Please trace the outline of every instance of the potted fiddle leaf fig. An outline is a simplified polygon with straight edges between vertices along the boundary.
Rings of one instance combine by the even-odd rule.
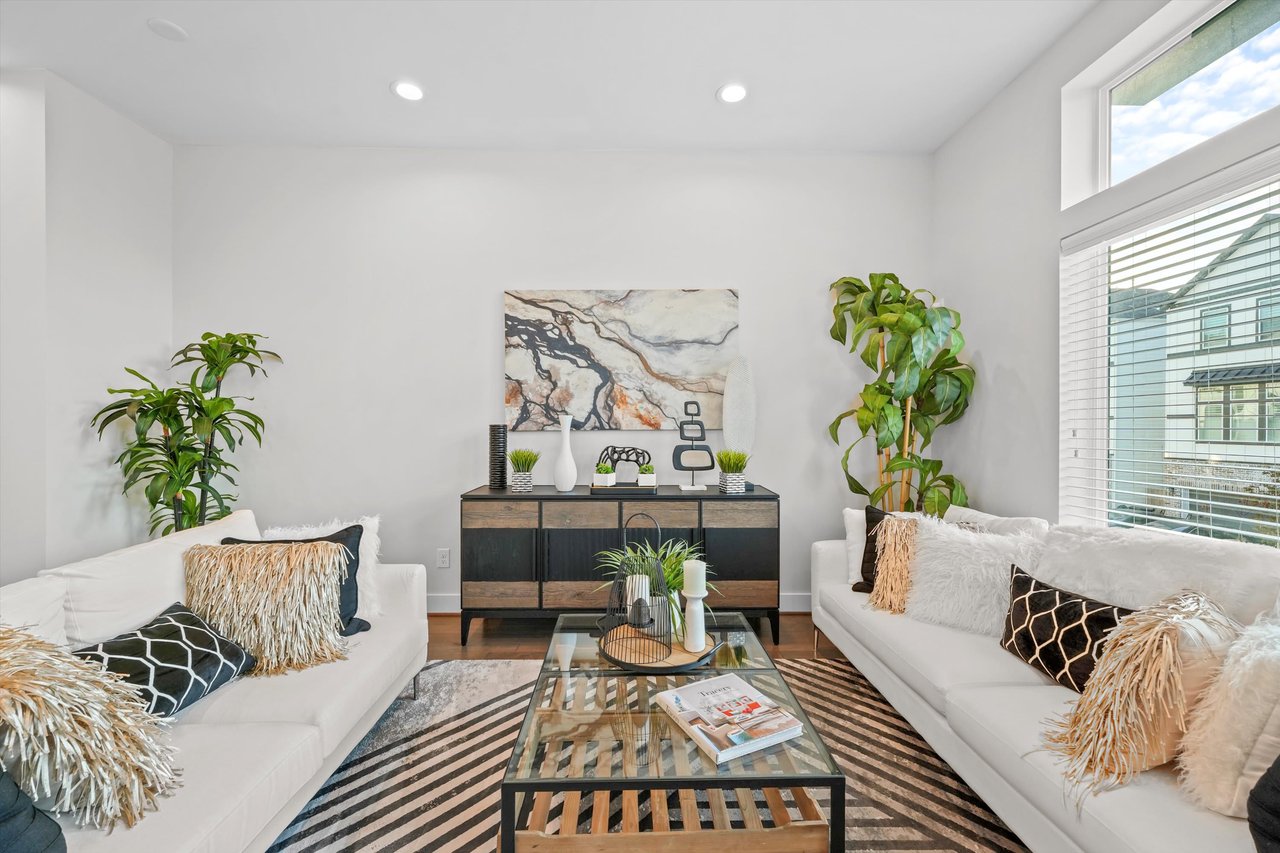
[[[860,435],[846,449],[841,460],[848,488],[886,511],[918,511],[941,518],[951,505],[967,505],[965,486],[952,474],[943,472],[943,461],[924,456],[937,428],[957,421],[969,406],[977,377],[973,368],[959,359],[965,344],[959,311],[942,306],[930,291],[906,288],[895,274],[876,273],[863,280],[846,276],[830,286],[835,298],[830,336],[852,353],[875,375],[861,390],[853,407],[837,416],[828,429],[833,442],[840,444],[839,428],[846,419],[853,418]],[[874,439],[878,473],[876,484],[863,484],[848,472],[851,450],[869,436]]]

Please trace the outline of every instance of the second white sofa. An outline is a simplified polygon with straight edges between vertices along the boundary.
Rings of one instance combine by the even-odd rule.
[[[1170,853],[1174,851],[1253,852],[1247,823],[1197,807],[1179,792],[1174,771],[1166,766],[1143,774],[1125,787],[1081,800],[1066,784],[1053,756],[1040,743],[1045,720],[1070,708],[1079,694],[1060,686],[1001,647],[996,639],[877,610],[867,604],[867,595],[851,591],[849,565],[860,565],[861,549],[847,549],[844,539],[814,543],[811,558],[812,619],[816,627],[850,660],[1031,849],[1039,853]],[[1257,615],[1260,601],[1274,607],[1280,587],[1280,556],[1268,550],[1241,552],[1241,545],[1170,534],[1163,547],[1185,547],[1206,555],[1204,593],[1229,599],[1233,615],[1247,623]],[[1117,604],[1133,607],[1153,602],[1184,585],[1158,554],[1150,553],[1142,534],[1113,533],[1142,543],[1132,551],[1148,557],[1127,562]],[[1100,579],[1088,574],[1114,570],[1097,554],[1088,553],[1092,538],[1082,536],[1079,560],[1055,559],[1045,580],[1065,589],[1109,600],[1093,593]],[[946,518],[998,525],[996,517],[953,507]]]

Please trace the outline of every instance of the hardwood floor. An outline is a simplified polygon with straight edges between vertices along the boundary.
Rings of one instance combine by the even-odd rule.
[[[468,646],[462,646],[459,638],[460,618],[455,614],[432,614],[429,618],[429,657],[438,660],[471,659],[542,659],[546,652],[554,623],[554,619],[476,619],[471,625]],[[776,659],[813,657],[813,625],[807,613],[783,613],[781,617],[780,644],[773,645],[767,624],[759,636],[765,649]],[[820,637],[818,657],[841,657],[840,652],[824,637]]]

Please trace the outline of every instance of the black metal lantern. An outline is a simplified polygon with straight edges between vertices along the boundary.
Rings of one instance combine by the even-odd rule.
[[[599,644],[602,655],[616,665],[625,668],[649,666],[669,658],[672,650],[673,635],[672,604],[662,565],[657,557],[628,555],[620,564],[610,586],[606,614],[597,622],[601,632]],[[661,527],[654,518],[646,513],[637,513],[627,518],[622,531],[623,548],[626,549],[626,533],[632,521],[638,518],[646,518],[654,524],[661,543]]]

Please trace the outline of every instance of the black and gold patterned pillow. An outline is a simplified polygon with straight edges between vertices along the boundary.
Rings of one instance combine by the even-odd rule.
[[[1001,641],[1002,646],[1027,663],[1043,671],[1063,686],[1082,692],[1100,657],[1108,634],[1131,610],[1097,601],[1040,582],[1014,565],[1011,569],[1010,604]]]

